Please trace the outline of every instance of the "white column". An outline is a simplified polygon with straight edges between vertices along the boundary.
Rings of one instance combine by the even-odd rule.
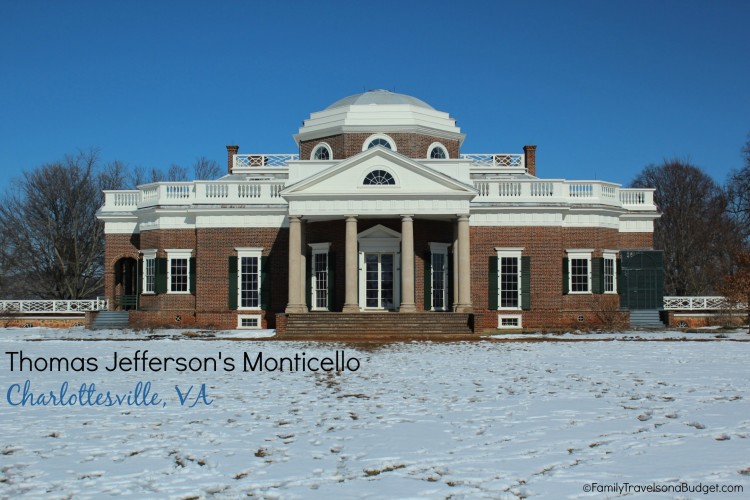
[[[298,313],[307,312],[306,304],[299,299],[304,296],[304,283],[300,283],[301,272],[300,268],[301,264],[301,224],[300,217],[296,216],[289,216],[289,246],[288,293],[289,301],[285,313]]]
[[[357,236],[357,220],[356,216],[346,216],[345,249],[345,300],[343,308],[343,312],[360,312],[358,301],[358,259]]]
[[[458,260],[458,275],[459,279],[458,294],[458,298],[456,306],[456,312],[468,313],[473,312],[473,308],[471,298],[471,277],[470,254],[470,240],[469,219],[469,215],[460,215],[458,218],[458,247],[459,251]]]
[[[401,256],[401,276],[402,294],[401,299],[400,312],[416,312],[415,299],[414,250],[413,221],[412,216],[408,215],[402,215]]]
[[[453,267],[452,271],[453,287],[452,293],[453,303],[449,305],[454,312],[458,301],[459,272],[458,274],[459,261],[458,234],[457,222],[454,222],[453,227],[453,242],[452,246],[453,256]]]

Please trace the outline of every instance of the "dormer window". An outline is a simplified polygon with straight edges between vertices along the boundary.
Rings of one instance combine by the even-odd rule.
[[[381,185],[396,185],[395,180],[393,176],[388,171],[378,169],[370,172],[365,178],[362,185],[376,186]]]
[[[332,158],[332,154],[331,149],[329,145],[325,143],[321,143],[315,147],[311,156],[311,160],[329,160]]]
[[[374,147],[379,146],[395,151],[397,150],[395,143],[389,136],[382,134],[375,134],[371,136],[364,142],[362,150],[365,151]]]
[[[449,157],[446,148],[440,143],[432,143],[428,149],[428,158],[433,159],[448,159]]]

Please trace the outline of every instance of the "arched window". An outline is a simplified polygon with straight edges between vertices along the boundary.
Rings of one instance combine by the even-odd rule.
[[[430,145],[428,149],[428,158],[433,159],[448,159],[447,149],[440,143],[437,142]]]
[[[395,180],[393,176],[387,171],[378,169],[370,172],[365,178],[362,185],[395,185]]]
[[[382,146],[388,149],[392,149],[390,143],[386,140],[382,138],[377,138],[373,140],[368,144],[367,149],[370,149],[376,146]]]
[[[382,134],[373,134],[366,139],[363,144],[362,150],[365,151],[369,149],[373,148],[377,146],[381,146],[392,151],[396,151],[397,149],[396,145],[392,138],[386,135]]]
[[[331,149],[329,145],[325,143],[320,143],[322,144],[317,145],[313,152],[311,156],[311,160],[329,160],[332,158],[332,154]]]

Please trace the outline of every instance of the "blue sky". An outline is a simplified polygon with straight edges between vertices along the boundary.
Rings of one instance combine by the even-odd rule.
[[[225,144],[239,143],[241,152],[275,153],[297,152],[292,136],[307,116],[344,96],[379,87],[413,95],[452,115],[467,136],[462,152],[521,152],[523,144],[538,144],[537,174],[545,178],[604,179],[627,184],[645,165],[674,157],[690,160],[722,183],[730,169],[742,166],[740,152],[750,128],[750,1],[569,1],[505,2],[443,1],[313,2],[223,1],[139,2],[0,0],[0,189],[21,172],[81,149],[98,148],[103,162],[120,159],[132,166],[167,168],[172,163],[188,166],[201,155],[226,163]]]

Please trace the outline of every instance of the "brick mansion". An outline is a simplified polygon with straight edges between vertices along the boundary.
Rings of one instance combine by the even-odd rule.
[[[98,216],[105,224],[105,292],[111,303],[129,311],[130,325],[217,328],[276,328],[278,333],[378,330],[387,333],[410,330],[463,332],[531,328],[595,326],[615,312],[627,322],[634,312],[660,310],[662,301],[661,253],[653,251],[653,222],[659,215],[650,189],[627,189],[612,183],[539,178],[535,146],[529,144],[517,153],[472,154],[461,151],[465,136],[451,116],[414,97],[382,90],[348,96],[309,116],[295,135],[297,154],[240,153],[239,145],[227,145],[227,174],[216,180],[152,183],[131,190],[107,191]]]

